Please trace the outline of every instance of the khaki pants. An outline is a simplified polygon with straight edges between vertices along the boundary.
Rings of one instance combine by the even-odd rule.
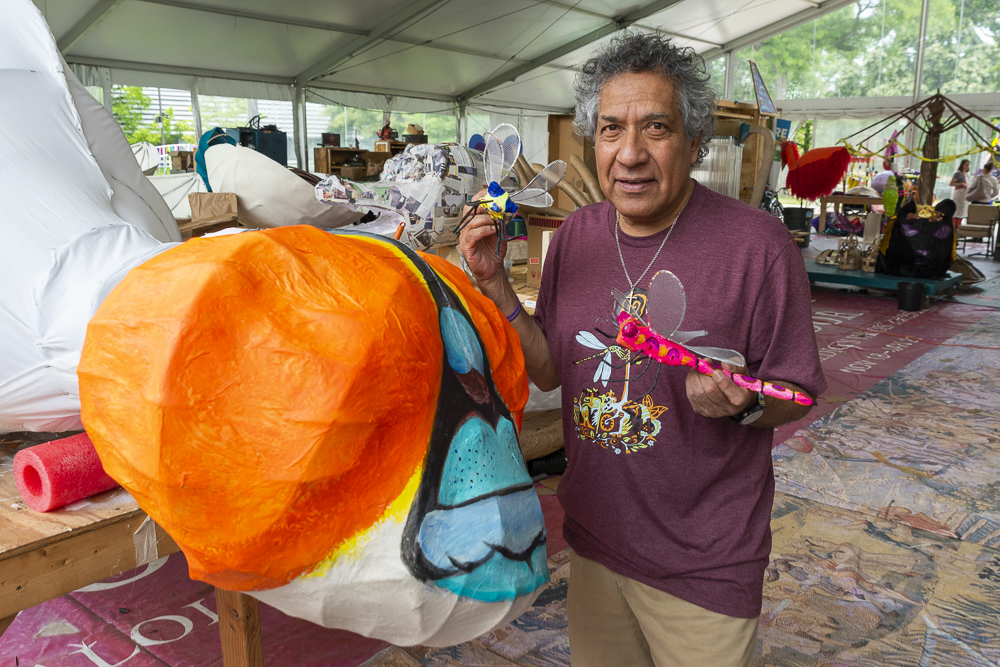
[[[732,617],[709,611],[664,592],[614,572],[597,563],[573,553],[571,561],[568,600],[569,640],[573,667],[750,667],[757,664],[756,643],[758,620]]]

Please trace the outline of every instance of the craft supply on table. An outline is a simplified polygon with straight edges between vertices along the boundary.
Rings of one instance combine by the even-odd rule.
[[[93,444],[86,432],[77,435],[40,444],[20,451],[15,454],[13,466],[16,485],[25,503],[35,511],[46,512],[92,496],[119,486],[104,470]]]

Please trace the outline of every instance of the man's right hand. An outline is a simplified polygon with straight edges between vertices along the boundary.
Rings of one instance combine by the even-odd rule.
[[[507,281],[503,263],[507,247],[507,240],[501,240],[499,258],[496,253],[496,223],[483,207],[477,207],[477,212],[460,234],[459,247],[472,273],[484,294],[494,299],[494,294],[489,294],[491,286],[495,289],[496,284],[502,285],[499,280]],[[484,189],[475,195],[472,201],[477,201],[488,193]],[[463,213],[467,213],[471,206],[466,206]]]
[[[501,314],[506,315],[517,312],[518,298],[507,279],[503,263],[507,248],[507,242],[501,239],[499,257],[496,253],[496,228],[493,218],[480,207],[475,215],[460,234],[459,247],[482,293],[494,302]],[[511,322],[519,337],[528,375],[542,391],[550,391],[560,385],[560,377],[554,366],[548,342],[544,333],[532,317],[522,310]],[[478,192],[473,201],[477,201],[487,193],[485,189]]]

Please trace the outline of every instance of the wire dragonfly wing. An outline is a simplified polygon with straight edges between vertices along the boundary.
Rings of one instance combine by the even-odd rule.
[[[648,326],[659,335],[679,344],[685,344],[689,341],[706,334],[706,331],[678,331],[686,313],[686,295],[683,285],[677,276],[668,270],[661,270],[654,274],[649,283],[647,311]],[[745,365],[745,360],[742,354],[734,350],[709,346],[703,347],[686,346],[690,351],[698,355],[722,362],[734,364],[741,367]]]
[[[616,303],[616,314],[623,312],[633,317],[645,326],[649,326],[636,305],[631,298],[613,287],[612,290],[612,295]]]
[[[511,200],[517,204],[539,207],[553,206],[554,201],[549,192],[565,177],[567,170],[567,164],[559,159],[548,164],[542,171],[533,177],[531,181],[522,188],[510,196]]]
[[[485,148],[483,154],[484,174],[487,184],[502,182],[513,170],[515,161],[520,153],[521,145],[520,138],[516,128],[508,124],[500,124],[491,131],[485,133]]]

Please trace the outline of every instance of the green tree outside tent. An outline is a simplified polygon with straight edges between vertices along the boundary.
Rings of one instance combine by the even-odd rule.
[[[112,89],[112,114],[131,144],[136,142],[131,137],[143,126],[143,112],[151,106],[151,99],[143,93],[141,87],[114,85]]]
[[[148,110],[152,103],[151,98],[143,93],[139,86],[112,86],[112,113],[130,144],[146,141],[155,145],[165,144],[192,143],[196,142],[193,124],[189,121],[175,120],[172,106],[162,111],[162,134],[160,122],[145,123],[143,112]]]

